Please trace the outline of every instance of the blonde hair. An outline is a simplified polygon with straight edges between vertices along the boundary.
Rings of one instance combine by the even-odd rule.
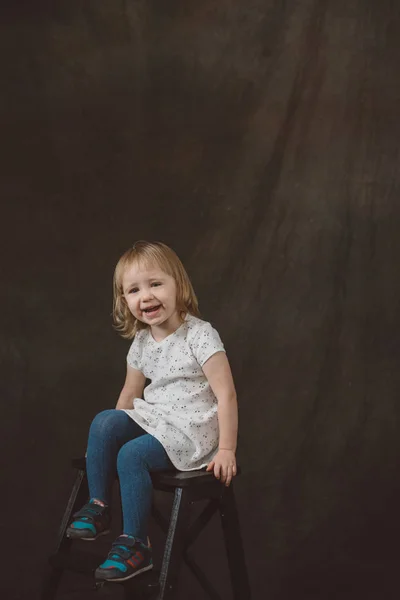
[[[121,256],[115,268],[113,282],[113,314],[114,326],[123,338],[132,339],[139,329],[148,328],[148,325],[136,319],[129,310],[123,293],[122,280],[126,269],[134,263],[148,267],[156,265],[164,272],[174,278],[176,284],[177,294],[176,300],[178,313],[182,323],[187,313],[200,318],[197,298],[184,266],[174,251],[166,245],[160,242],[138,241]]]

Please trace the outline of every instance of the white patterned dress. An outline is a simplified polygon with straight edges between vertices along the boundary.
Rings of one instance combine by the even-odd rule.
[[[144,399],[134,398],[132,409],[125,409],[126,413],[146,431],[160,441],[174,466],[181,471],[188,471],[202,468],[208,464],[217,451],[219,434],[217,411],[217,400],[201,368],[209,358],[216,353],[225,350],[219,335],[211,324],[191,315],[187,315],[183,324],[174,332],[159,342],[155,341],[149,329],[140,330],[135,336],[126,360],[130,366],[142,372],[152,382],[144,389]]]

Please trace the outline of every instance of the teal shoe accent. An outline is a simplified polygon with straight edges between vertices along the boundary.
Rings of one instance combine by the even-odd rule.
[[[88,530],[92,532],[95,537],[96,533],[96,529],[94,525],[88,522],[79,521],[75,521],[71,523],[70,527],[74,529],[82,530],[83,529]]]
[[[114,560],[107,559],[105,562],[100,565],[100,568],[104,569],[108,569],[114,567],[118,569],[122,572],[126,572],[127,570],[127,566],[121,562],[118,562]]]
[[[95,573],[96,580],[115,581],[124,581],[153,568],[152,555],[152,551],[151,547],[144,544],[139,540],[131,536],[120,536],[113,544],[106,560],[97,569]]]
[[[66,536],[71,539],[80,539],[86,541],[93,541],[101,535],[109,534],[110,518],[109,506],[102,506],[91,500],[91,501],[82,507],[82,509],[73,515],[73,520],[66,531]]]

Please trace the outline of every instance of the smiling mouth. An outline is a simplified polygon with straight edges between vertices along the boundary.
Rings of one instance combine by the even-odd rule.
[[[161,306],[162,305],[158,305],[156,306],[150,307],[143,310],[142,312],[146,314],[151,314],[157,311]]]

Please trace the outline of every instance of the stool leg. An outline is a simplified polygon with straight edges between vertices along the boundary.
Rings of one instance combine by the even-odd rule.
[[[160,588],[158,600],[176,600],[177,596],[177,588],[179,571],[183,560],[183,555],[185,548],[186,533],[188,528],[190,512],[190,508],[189,495],[187,490],[180,488],[176,488],[174,495],[173,507],[171,512],[169,528],[166,541],[163,560],[160,575]]]
[[[225,543],[226,551],[231,578],[231,581],[234,600],[251,600],[251,594],[250,586],[246,564],[246,557],[244,551],[235,499],[232,484],[227,488],[225,488],[220,501],[220,509],[221,521]]]
[[[69,551],[71,540],[65,537],[65,533],[73,513],[87,500],[88,492],[86,473],[82,470],[78,470],[74,484],[60,525],[54,556],[63,551]],[[63,569],[58,566],[50,566],[49,571],[45,577],[42,588],[41,600],[53,600],[57,593],[63,573]]]

